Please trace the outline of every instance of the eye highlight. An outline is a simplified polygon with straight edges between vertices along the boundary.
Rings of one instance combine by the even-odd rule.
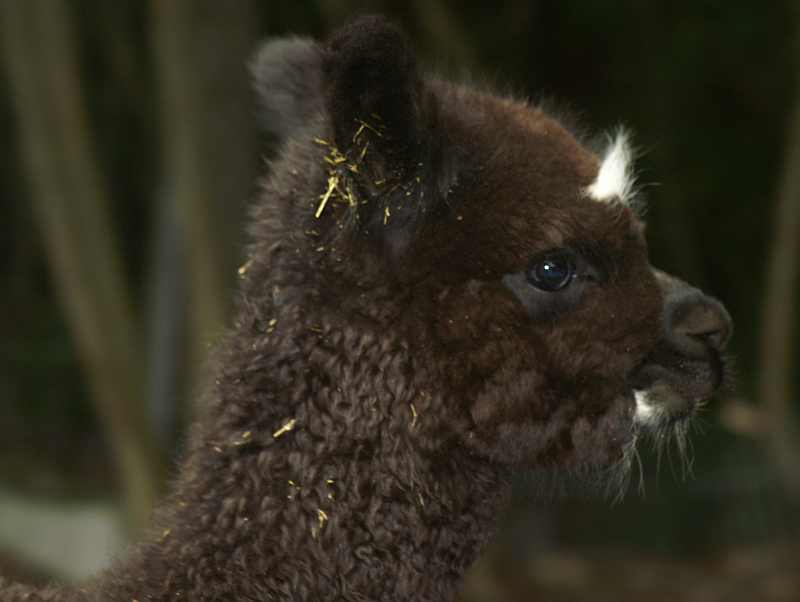
[[[568,286],[576,276],[576,263],[572,254],[564,249],[549,252],[534,259],[526,272],[526,278],[529,284],[543,291],[554,292],[561,290]]]

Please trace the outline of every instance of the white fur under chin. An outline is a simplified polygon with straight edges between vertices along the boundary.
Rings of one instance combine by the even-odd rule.
[[[634,390],[634,393],[636,405],[635,416],[634,418],[636,423],[640,425],[651,425],[658,421],[657,411],[653,404],[647,391]]]
[[[587,195],[594,200],[607,203],[616,201],[629,204],[633,195],[635,180],[632,165],[634,154],[630,146],[628,133],[621,129],[610,143],[603,157],[597,177],[593,183],[586,188]]]

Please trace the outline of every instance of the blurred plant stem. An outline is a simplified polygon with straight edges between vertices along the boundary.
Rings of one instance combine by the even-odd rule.
[[[798,436],[797,414],[793,411],[794,396],[793,391],[794,365],[792,348],[798,310],[798,273],[800,269],[800,77],[795,76],[795,99],[787,130],[784,160],[775,209],[764,301],[762,307],[759,380],[759,396],[770,415],[770,423],[773,427],[766,440],[769,451],[787,489],[795,498],[800,498],[800,440]],[[795,42],[795,63],[800,69],[800,42]],[[795,8],[796,20],[800,26],[800,9]]]
[[[163,157],[163,190],[171,196],[177,211],[178,224],[182,228],[188,277],[188,389],[196,389],[202,382],[209,344],[220,334],[228,316],[239,254],[238,235],[244,202],[251,194],[256,171],[256,142],[246,65],[257,39],[257,8],[252,0],[222,3],[211,0],[153,0],[150,4],[153,26],[152,38],[160,102]]]
[[[64,0],[2,0],[2,35],[4,42],[4,61],[7,67],[34,209],[52,276],[75,341],[97,411],[104,424],[117,467],[129,527],[136,531],[147,523],[158,492],[162,465],[154,448],[143,399],[143,347],[110,218],[108,192],[97,161],[81,86],[73,27]]]
[[[173,195],[161,194],[154,211],[152,243],[148,260],[147,357],[147,404],[159,446],[165,450],[172,450],[180,437],[182,423],[181,409],[185,406],[182,402],[188,392],[185,379],[186,365],[185,349],[188,322],[185,310],[187,299],[187,282],[184,232],[179,222]]]

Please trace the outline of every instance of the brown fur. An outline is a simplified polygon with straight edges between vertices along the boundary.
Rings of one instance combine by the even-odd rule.
[[[0,589],[2,600],[194,601],[451,600],[462,576],[484,547],[509,493],[509,475],[515,470],[545,467],[603,479],[614,466],[623,471],[637,434],[630,378],[663,340],[663,292],[649,264],[640,221],[623,203],[597,203],[582,192],[597,175],[599,160],[562,126],[535,107],[420,76],[404,36],[380,18],[362,18],[338,32],[325,48],[301,39],[268,45],[254,67],[265,102],[265,127],[288,137],[253,211],[251,257],[244,269],[235,324],[216,352],[216,377],[208,392],[208,411],[196,427],[173,493],[159,512],[151,537],[82,590],[50,595],[17,588]],[[573,248],[603,275],[602,281],[575,284],[563,294],[511,289],[503,278],[525,272],[532,257],[561,246]]]

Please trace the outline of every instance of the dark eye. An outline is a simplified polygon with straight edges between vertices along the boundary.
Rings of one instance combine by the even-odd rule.
[[[566,287],[573,279],[576,272],[575,263],[571,254],[565,251],[555,251],[535,259],[531,264],[526,274],[528,282],[535,287],[543,291],[552,292],[558,291]]]

